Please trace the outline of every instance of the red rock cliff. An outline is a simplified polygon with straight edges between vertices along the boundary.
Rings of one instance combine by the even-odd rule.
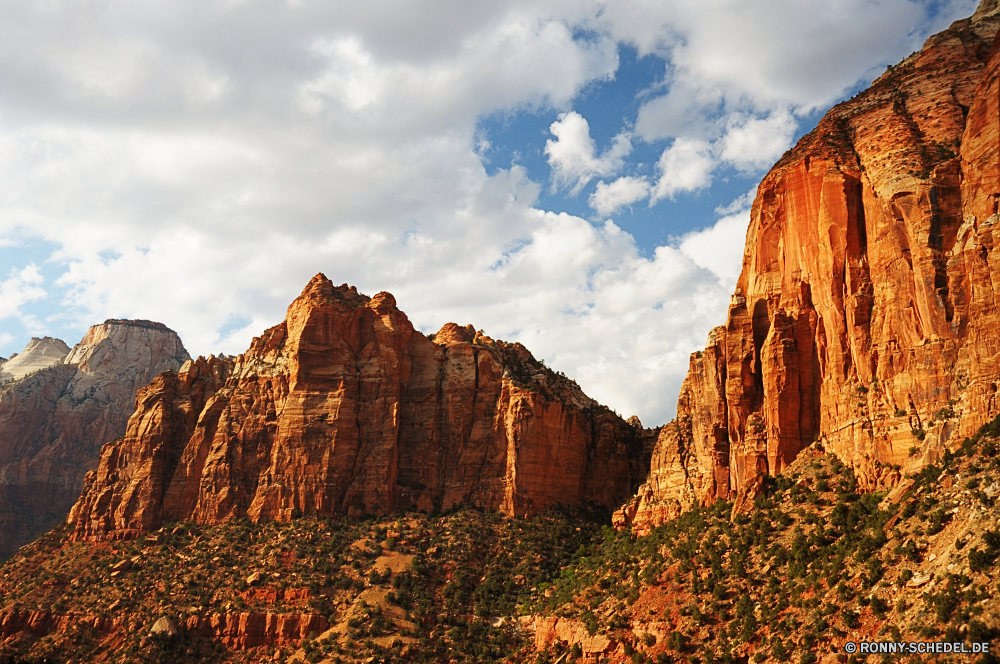
[[[69,518],[78,539],[125,536],[167,521],[190,519],[209,524],[244,515],[254,519],[289,519],[295,512],[357,515],[403,509],[444,509],[464,503],[521,515],[561,502],[595,501],[613,509],[630,496],[649,469],[641,428],[624,421],[583,394],[574,382],[543,367],[521,345],[496,342],[467,328],[448,323],[432,340],[415,330],[387,292],[369,298],[317,275],[288,309],[286,320],[254,340],[248,352],[232,360],[203,358],[161,376],[142,392],[124,439],[104,446],[98,470],[88,474],[85,489]]]
[[[179,368],[189,357],[176,334],[158,322],[110,320],[92,327],[71,351],[60,341],[47,339],[46,348],[64,347],[70,353],[52,366],[19,376],[17,381],[0,387],[0,561],[63,519],[81,492],[85,471],[96,467],[101,444],[122,435],[134,407],[136,392],[160,372]],[[24,353],[8,363],[29,356],[36,339]],[[33,366],[42,364],[36,357]]]
[[[677,419],[660,432],[649,480],[615,519],[643,530],[689,506],[735,496],[744,505],[764,475],[780,473],[803,448],[818,441],[854,468],[865,487],[891,486],[902,474],[926,463],[999,412],[996,396],[1000,367],[1000,312],[994,290],[1000,286],[1000,251],[994,253],[994,232],[1000,240],[1000,56],[995,38],[1000,19],[996,0],[985,0],[972,18],[956,22],[851,100],[837,105],[763,179],[753,205],[742,270],[725,325],[712,331],[705,351],[693,355],[679,401]]]

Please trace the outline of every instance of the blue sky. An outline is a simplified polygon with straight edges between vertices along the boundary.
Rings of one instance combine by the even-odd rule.
[[[974,1],[692,0],[609,2],[586,0],[388,3],[175,2],[18,3],[0,6],[0,282],[0,357],[21,350],[31,336],[50,335],[75,343],[89,326],[110,317],[153,318],[178,331],[192,354],[242,352],[254,335],[282,320],[286,306],[317,271],[371,294],[388,289],[418,328],[429,333],[449,321],[473,324],[495,337],[521,341],[604,403],[653,425],[671,418],[688,357],[723,318],[740,263],[752,189],[774,161],[834,103],[857,91],[954,19],[972,14]]]

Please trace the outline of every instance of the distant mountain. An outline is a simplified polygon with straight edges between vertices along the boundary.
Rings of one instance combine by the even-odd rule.
[[[29,374],[62,362],[71,349],[62,340],[49,337],[32,338],[26,348],[19,354],[15,354],[6,360],[0,360],[0,386],[13,381],[18,380]]]
[[[96,466],[101,445],[123,434],[128,418],[134,409],[136,391],[162,371],[178,369],[189,357],[177,335],[161,324],[144,321],[112,320],[92,327],[72,350],[57,338],[32,339],[25,351],[4,363],[2,371],[12,381],[0,386],[0,560],[64,519],[81,491],[85,472]]]
[[[68,519],[0,566],[0,656],[96,662],[570,662],[854,662],[871,641],[962,643],[967,650],[1000,637],[1000,529],[1000,302],[1000,253],[994,239],[1000,216],[1000,0],[985,0],[972,18],[956,22],[853,99],[837,106],[763,180],[754,203],[743,268],[726,321],[692,357],[675,421],[653,432],[621,419],[520,347],[450,323],[430,339],[416,331],[386,292],[369,298],[317,275],[289,308],[285,322],[265,332],[238,358],[200,358],[157,377],[141,391],[124,436],[105,445]],[[15,384],[37,382],[39,393],[72,365],[55,365]]]

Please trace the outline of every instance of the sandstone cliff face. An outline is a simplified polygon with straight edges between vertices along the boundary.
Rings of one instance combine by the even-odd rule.
[[[209,524],[245,515],[253,519],[290,519],[294,513],[361,515],[403,509],[436,510],[467,503],[513,514],[532,513],[559,502],[595,501],[613,509],[630,496],[649,468],[641,428],[625,422],[584,395],[575,383],[547,369],[520,345],[495,342],[467,327],[448,324],[432,340],[415,330],[387,292],[369,298],[317,275],[288,309],[286,320],[254,340],[249,350],[234,360],[211,358],[186,363],[179,372],[161,375],[140,393],[125,439],[106,445],[69,520],[78,538],[124,537],[168,521],[187,519]]]
[[[713,331],[705,351],[694,354],[679,402],[677,420],[660,432],[649,481],[615,519],[643,530],[688,506],[734,496],[745,507],[764,475],[780,473],[804,447],[819,442],[853,467],[868,490],[893,485],[902,474],[931,461],[949,445],[997,414],[996,390],[1000,376],[1000,314],[995,293],[1000,277],[1000,252],[993,254],[1000,188],[1000,55],[994,40],[1000,19],[996,0],[986,0],[971,19],[959,21],[873,83],[869,90],[833,108],[812,132],[780,160],[761,183],[752,210],[742,270],[725,325]]]
[[[93,327],[62,361],[0,389],[0,560],[63,519],[79,495],[86,471],[96,465],[102,443],[122,435],[134,407],[136,391],[160,372],[179,368],[188,356],[176,334],[161,324],[144,321],[109,321]]]
[[[20,379],[27,375],[62,362],[71,349],[62,340],[49,337],[32,338],[24,351],[11,357],[7,361],[0,360],[0,385]]]
[[[188,617],[177,626],[193,636],[208,638],[229,648],[242,650],[263,646],[281,646],[300,643],[311,635],[321,633],[330,626],[325,617],[317,614],[289,614],[241,612]],[[0,611],[0,640],[39,638],[57,633],[71,633],[85,630],[100,638],[113,638],[117,635],[141,630],[147,626],[120,616],[109,617],[87,614],[58,613],[47,610]]]

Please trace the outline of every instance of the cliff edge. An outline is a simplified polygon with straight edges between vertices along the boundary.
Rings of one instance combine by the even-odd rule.
[[[234,359],[200,358],[157,378],[141,392],[124,438],[104,446],[98,468],[87,475],[85,487],[68,520],[76,539],[97,540],[132,536],[178,519],[212,524],[238,518],[287,520],[298,514],[361,516],[398,510],[446,510],[464,503],[523,516],[559,503],[596,502],[612,510],[628,499],[648,472],[649,436],[586,396],[574,382],[548,369],[520,345],[494,341],[469,327],[447,324],[431,339],[415,329],[387,292],[370,298],[345,285],[336,287],[322,274],[315,276],[288,309],[285,321],[254,340],[248,351]]]
[[[725,324],[711,332],[705,351],[694,353],[679,399],[676,420],[662,429],[653,454],[650,478],[616,517],[616,524],[645,531],[691,506],[736,498],[738,510],[746,508],[766,476],[779,474],[808,445],[824,446],[852,468],[866,490],[891,487],[906,473],[936,460],[944,451],[1000,412],[996,397],[1000,367],[1000,313],[996,292],[1000,284],[1000,251],[994,253],[995,239],[1000,239],[1000,56],[995,38],[1000,20],[997,0],[986,0],[971,19],[957,21],[854,98],[835,106],[763,179],[753,205],[742,269]]]

